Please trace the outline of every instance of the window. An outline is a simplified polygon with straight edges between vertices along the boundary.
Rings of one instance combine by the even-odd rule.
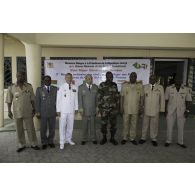
[[[26,57],[20,56],[18,57],[17,58],[17,72],[21,72],[19,71],[25,72],[25,75],[27,79],[27,75],[26,62]],[[44,73],[44,63],[45,57],[41,57],[41,81],[43,79]]]
[[[4,87],[5,89],[9,87],[12,83],[12,58],[10,57],[4,57]]]

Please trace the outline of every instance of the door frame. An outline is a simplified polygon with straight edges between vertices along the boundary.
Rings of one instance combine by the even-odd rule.
[[[154,62],[153,75],[155,72],[155,62],[160,61],[173,61],[177,62],[180,61],[184,61],[184,67],[183,71],[184,69],[183,74],[183,81],[182,81],[185,86],[187,83],[188,74],[187,76],[188,70],[188,59],[186,58],[154,58]]]

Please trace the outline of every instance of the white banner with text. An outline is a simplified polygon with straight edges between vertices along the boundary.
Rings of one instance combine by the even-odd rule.
[[[62,85],[65,81],[65,74],[70,72],[73,76],[73,79],[76,85],[78,86],[84,82],[85,76],[87,74],[91,74],[93,77],[93,83],[99,85],[103,81],[107,78],[105,77],[106,72],[111,71],[113,74],[113,81],[118,84],[119,92],[121,88],[121,84],[125,82],[125,81],[129,81],[129,76],[131,72],[137,72],[137,80],[144,84],[148,84],[149,80],[150,70],[150,59],[129,59],[125,60],[120,60],[45,60],[45,75],[50,75],[52,79],[52,84],[58,86]]]

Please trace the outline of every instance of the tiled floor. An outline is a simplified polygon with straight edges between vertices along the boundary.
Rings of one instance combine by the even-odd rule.
[[[186,124],[185,131],[185,138],[184,136],[185,143],[188,147],[187,149],[183,149],[176,145],[177,139],[177,133],[175,129],[174,134],[174,143],[168,148],[164,147],[164,143],[166,134],[166,122],[164,117],[161,117],[159,128],[159,147],[153,147],[149,140],[144,144],[135,146],[129,142],[125,145],[114,146],[110,143],[103,145],[93,145],[92,143],[88,143],[84,146],[80,144],[81,138],[81,121],[75,121],[75,128],[73,134],[73,139],[77,144],[74,146],[66,145],[64,149],[60,151],[58,141],[59,140],[58,129],[56,129],[56,136],[55,138],[56,148],[52,149],[43,150],[35,151],[30,148],[28,148],[24,151],[20,153],[16,153],[16,134],[14,130],[14,124],[12,120],[6,120],[5,122],[6,126],[4,128],[0,128],[0,162],[10,163],[17,162],[35,162],[50,163],[54,162],[65,163],[72,163],[70,162],[79,163],[102,163],[106,162],[113,163],[129,163],[133,162],[144,163],[146,162],[151,163],[155,163],[162,162],[160,163],[179,162],[187,162],[185,163],[195,162],[195,119],[191,118],[188,119]],[[121,142],[121,137],[122,121],[120,117],[118,120],[118,129],[116,139]],[[99,121],[97,121],[97,128],[98,142],[101,138],[101,135],[99,125]],[[138,138],[140,137],[141,121],[140,119],[138,127]],[[40,144],[40,135],[37,131],[37,135]]]

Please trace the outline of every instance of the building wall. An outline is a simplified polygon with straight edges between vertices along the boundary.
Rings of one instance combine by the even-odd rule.
[[[97,57],[97,59],[102,60],[104,56],[105,57],[138,57],[149,58],[153,57],[172,58],[195,58],[195,51],[193,50],[183,50],[169,49],[165,50],[159,49],[141,49],[115,48],[80,48],[76,47],[78,48],[51,47],[42,47],[42,56],[46,58],[44,59],[48,59],[51,57]],[[13,38],[9,37],[5,37],[4,55],[7,56],[12,57],[12,82],[16,82],[16,76],[17,66],[16,57],[21,56],[25,56],[25,49],[23,44],[19,41]],[[5,111],[7,110],[7,106],[5,104]],[[6,113],[5,116],[7,116]]]
[[[43,45],[48,46],[57,46],[55,45],[66,47],[72,46],[77,47],[83,47],[81,46],[89,47],[93,47],[98,48],[107,47],[114,48],[112,47],[139,48],[195,48],[195,33],[9,33],[9,35],[18,38],[18,39],[27,43],[31,43]]]

